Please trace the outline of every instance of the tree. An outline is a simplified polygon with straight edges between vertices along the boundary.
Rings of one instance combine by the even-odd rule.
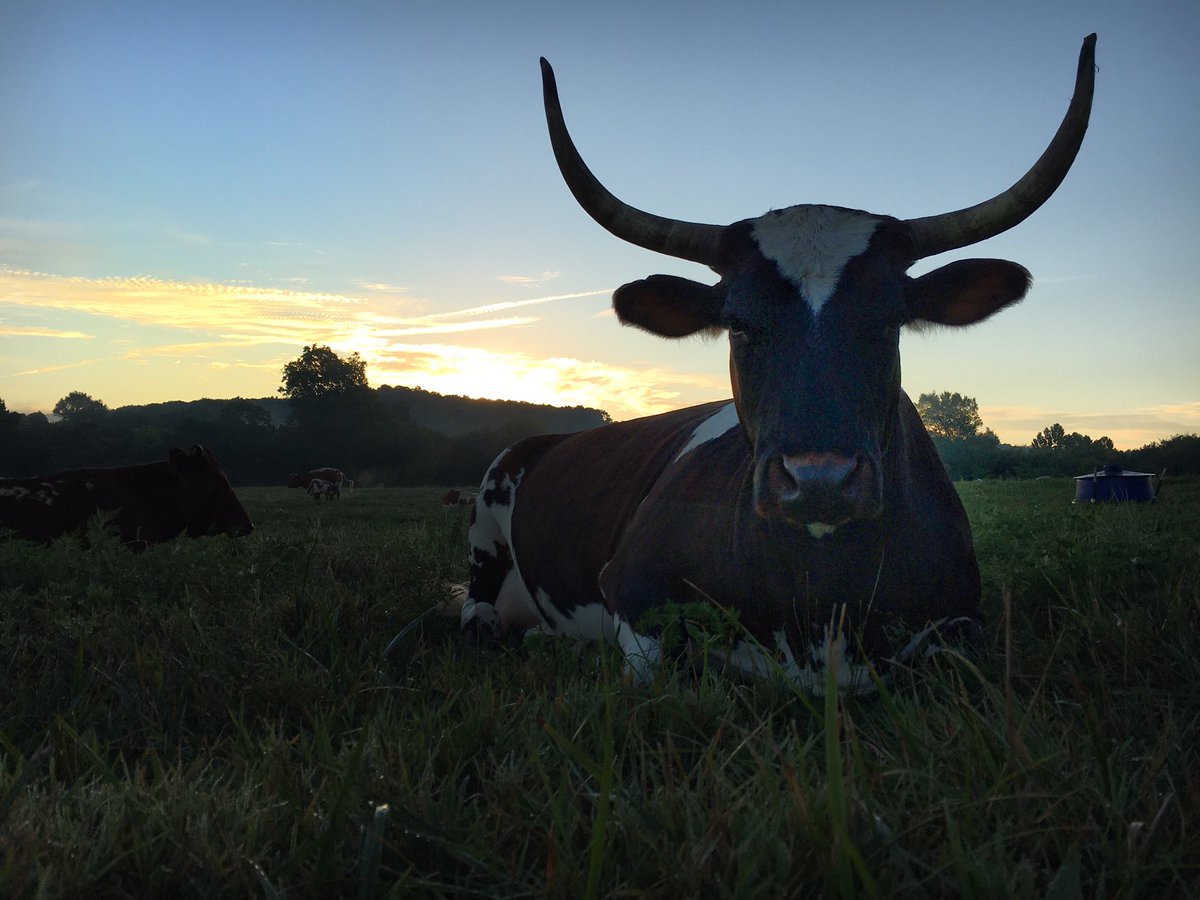
[[[272,424],[270,414],[263,406],[239,397],[226,402],[218,414],[218,420],[225,428],[248,427],[255,428],[268,427]]]
[[[0,397],[0,437],[13,430],[18,426],[21,417],[20,414],[13,411],[9,411],[3,399]]]
[[[977,400],[955,392],[943,392],[939,393],[923,393],[918,397],[917,410],[928,431],[933,435],[950,440],[963,440],[977,435],[983,424],[979,414]]]
[[[304,347],[300,358],[286,364],[283,369],[283,385],[277,391],[295,402],[342,395],[368,388],[365,372],[365,363],[356,351],[347,359],[342,359],[328,347],[314,344]]]
[[[290,399],[289,424],[299,429],[298,438],[306,453],[306,458],[323,460],[322,464],[336,465],[344,469],[356,469],[358,458],[367,452],[355,437],[363,425],[377,414],[376,396],[367,383],[364,362],[356,351],[344,360],[327,346],[305,346],[299,358],[285,365],[283,372],[283,386],[278,390]],[[317,465],[309,461],[300,465]]]
[[[108,412],[108,407],[101,401],[94,399],[87,394],[79,391],[73,391],[58,401],[53,408],[53,413],[66,422],[87,422],[97,420]]]

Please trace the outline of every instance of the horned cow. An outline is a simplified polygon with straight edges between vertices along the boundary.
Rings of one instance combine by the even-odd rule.
[[[471,576],[460,624],[470,639],[487,644],[518,628],[619,643],[634,678],[649,679],[662,653],[660,628],[647,613],[674,604],[709,603],[736,613],[741,635],[719,651],[733,668],[756,675],[782,671],[798,685],[820,692],[829,669],[842,690],[871,689],[877,672],[927,651],[950,636],[978,637],[982,623],[980,578],[966,514],[912,403],[900,386],[899,336],[902,325],[929,323],[954,327],[977,323],[1025,296],[1030,274],[1016,263],[991,259],[958,260],[914,279],[905,271],[918,260],[986,240],[1018,224],[1052,196],[1073,163],[1087,129],[1093,92],[1095,34],[1084,40],[1068,112],[1045,153],[1013,187],[977,206],[910,220],[839,207],[801,204],[723,226],[676,221],[640,211],[615,198],[590,172],[566,130],[552,67],[542,59],[545,108],[553,150],[565,182],[582,208],[613,235],[650,250],[709,266],[721,277],[716,286],[658,274],[617,289],[612,300],[619,321],[670,339],[717,329],[728,334],[733,399],[574,434],[531,437],[500,454],[483,479],[468,538]]]

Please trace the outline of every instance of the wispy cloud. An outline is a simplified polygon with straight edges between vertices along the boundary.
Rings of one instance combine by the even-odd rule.
[[[561,275],[559,272],[546,271],[536,275],[505,274],[497,276],[497,279],[503,283],[520,285],[532,288],[540,286],[546,282],[557,278]]]
[[[41,366],[33,369],[17,372],[13,374],[16,376],[25,376],[42,375],[50,373],[94,365],[105,361],[101,359],[88,359],[65,364]]]
[[[653,414],[679,407],[684,394],[702,393],[707,400],[728,394],[728,385],[721,379],[660,369],[619,366],[592,360],[539,356],[446,345],[393,344],[377,352],[375,367],[382,381],[418,385],[441,393],[604,408],[617,419]]]
[[[367,363],[370,382],[417,385],[443,393],[604,408],[618,419],[648,414],[728,393],[728,385],[721,379],[648,367],[611,365],[600,361],[504,352],[452,343],[446,340],[479,332],[533,327],[542,319],[531,311],[541,305],[611,294],[610,288],[482,304],[445,312],[407,314],[404,299],[397,311],[397,291],[375,291],[380,285],[359,282],[357,294],[257,287],[240,283],[219,284],[176,282],[147,277],[84,279],[0,267],[0,307],[56,313],[83,313],[124,323],[120,336],[106,340],[113,352],[104,362],[144,369],[182,361],[195,364],[195,370],[246,369],[248,378],[263,380],[275,375],[300,345],[318,341],[340,352],[359,352]],[[194,337],[183,342],[161,342],[161,334],[142,334],[126,325],[176,328]],[[33,366],[22,374],[33,375],[94,364],[96,359],[55,366]],[[13,337],[73,334],[67,330],[12,328]]]
[[[27,193],[39,189],[43,183],[39,180],[30,178],[5,183],[0,186],[0,190],[11,193]]]
[[[0,326],[0,336],[32,337],[74,340],[78,339],[89,340],[95,339],[93,335],[77,331],[64,331],[44,328],[9,326]]]
[[[400,294],[406,294],[410,291],[410,287],[379,282],[357,281],[353,284],[358,288],[373,293]]]
[[[559,301],[611,294],[614,289],[608,288],[598,290],[554,295],[517,301],[509,301],[499,302],[442,313],[429,314],[424,318],[431,320],[487,315],[514,309],[538,305]]]
[[[1079,413],[1050,408],[1028,407],[995,407],[981,406],[980,413],[986,427],[991,427],[1004,442],[1016,445],[1026,445],[1046,427],[1058,422],[1068,432],[1078,432],[1094,438],[1108,436],[1118,448],[1127,449],[1139,447],[1171,434],[1200,432],[1200,401],[1179,404],[1085,413]]]

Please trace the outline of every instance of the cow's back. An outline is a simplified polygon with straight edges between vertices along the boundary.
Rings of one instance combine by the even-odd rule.
[[[81,469],[24,479],[0,479],[0,524],[26,539],[44,542],[68,533],[84,530],[93,516],[101,512],[112,513],[123,541],[158,541],[166,537],[161,508],[161,485],[168,476],[166,462],[123,469]]]
[[[528,455],[515,497],[511,527],[512,551],[529,592],[544,591],[560,610],[602,601],[598,586],[599,572],[610,559],[638,507],[699,426],[729,403],[724,401],[609,425],[571,435],[536,438],[509,451],[519,456]]]

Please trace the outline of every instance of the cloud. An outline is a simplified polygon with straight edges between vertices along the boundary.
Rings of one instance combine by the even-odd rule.
[[[354,286],[360,289],[375,293],[400,294],[405,294],[409,292],[410,287],[379,282],[355,281]]]
[[[424,317],[430,321],[449,318],[458,318],[489,314],[569,299],[574,299],[611,294],[614,289],[606,288],[598,290],[554,295],[545,297],[514,301],[499,302],[442,313],[430,314]]]
[[[619,419],[654,413],[729,394],[725,379],[630,365],[611,365],[600,361],[504,352],[453,344],[453,336],[535,326],[541,318],[528,312],[540,305],[611,294],[611,288],[484,304],[431,314],[406,314],[394,296],[373,296],[364,289],[359,295],[246,285],[176,282],[141,276],[92,279],[66,277],[0,266],[0,307],[34,312],[40,316],[81,313],[119,323],[117,334],[97,342],[113,351],[107,359],[72,362],[61,366],[30,366],[23,375],[35,375],[102,362],[94,389],[113,402],[148,402],[152,391],[179,393],[160,377],[164,366],[190,361],[188,387],[202,397],[210,394],[205,379],[221,369],[245,370],[245,391],[274,389],[280,369],[302,345],[318,341],[340,353],[359,352],[366,361],[370,383],[419,385],[442,393],[603,408]],[[138,368],[137,396],[117,397],[118,388],[105,387],[102,377],[116,379],[120,369]],[[173,328],[187,334],[185,341],[163,341],[160,332],[148,329]],[[67,329],[22,329],[23,336],[73,334]],[[155,394],[152,399],[189,399]],[[102,321],[92,330],[105,334]]]
[[[94,339],[94,335],[76,331],[62,331],[44,328],[11,326],[11,327],[0,326],[0,336],[52,338],[57,339],[79,339],[90,340]]]
[[[536,275],[516,275],[514,274],[497,276],[497,280],[509,284],[514,284],[529,287],[535,287],[539,286],[547,281],[555,279],[561,276],[559,272],[546,271]]]
[[[24,371],[14,373],[14,376],[25,376],[40,375],[98,364],[105,361],[102,359],[88,359],[65,364],[44,366]]]
[[[670,371],[665,369],[618,366],[598,361],[502,352],[456,346],[394,344],[377,353],[374,368],[382,382],[416,385],[441,393],[562,405],[580,405],[606,409],[616,420],[664,412],[686,404],[679,401],[686,394],[702,393],[706,400],[728,395],[728,385],[723,379]]]
[[[0,190],[11,193],[27,193],[41,188],[42,182],[36,179],[24,179],[6,183],[0,186]]]
[[[1054,423],[1061,424],[1067,432],[1078,432],[1094,438],[1108,436],[1120,450],[1135,448],[1160,439],[1165,435],[1200,432],[1200,401],[1179,404],[1085,413],[1035,407],[995,407],[981,406],[980,413],[986,427],[991,428],[1004,442],[1016,445],[1026,445],[1042,430]]]

